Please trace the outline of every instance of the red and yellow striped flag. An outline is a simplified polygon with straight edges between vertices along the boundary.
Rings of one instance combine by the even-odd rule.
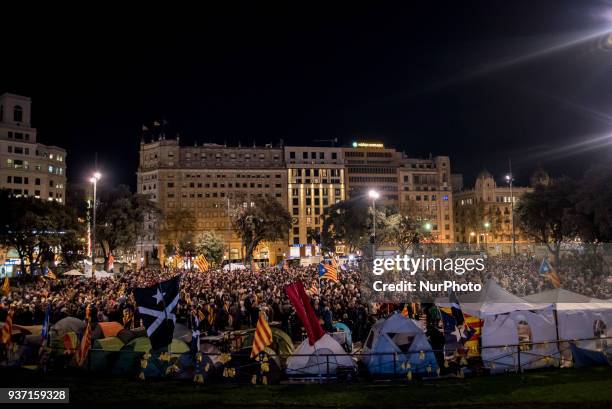
[[[332,257],[330,263],[328,264],[324,264],[325,272],[325,274],[321,277],[327,279],[335,283],[339,283],[338,276],[338,267],[336,259]]]
[[[272,343],[272,332],[263,312],[260,313],[254,336],[252,350],[251,354],[251,358],[256,356],[265,349],[265,347]]]
[[[203,255],[199,255],[194,259],[194,263],[196,264],[200,271],[206,271],[208,270],[210,266],[208,262],[204,256]]]
[[[5,322],[0,332],[0,344],[9,345],[12,343],[12,326],[13,316],[14,312],[12,308],[10,308]]]
[[[88,354],[91,347],[91,321],[88,320],[83,336],[80,343],[76,359],[77,359],[77,365],[82,366],[85,362]]]
[[[8,275],[6,275],[2,287],[2,291],[3,295],[7,296],[10,292],[10,283]]]

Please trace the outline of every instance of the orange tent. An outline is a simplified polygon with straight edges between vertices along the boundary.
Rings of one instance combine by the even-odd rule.
[[[99,326],[105,338],[111,337],[115,337],[118,333],[119,331],[123,330],[123,326],[120,323],[116,322],[98,322],[98,326]]]

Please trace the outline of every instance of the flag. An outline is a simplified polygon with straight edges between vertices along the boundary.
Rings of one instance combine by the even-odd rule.
[[[108,258],[108,270],[110,271],[114,269],[114,257],[111,253]]]
[[[198,255],[194,260],[194,262],[200,271],[207,271],[209,268],[210,267],[208,262],[204,256],[202,255]]]
[[[312,296],[319,295],[319,291],[318,286],[316,282],[313,282],[309,290],[311,295]]]
[[[251,357],[252,358],[256,356],[265,349],[265,347],[272,343],[272,332],[263,312],[260,312],[258,321],[256,327],[253,342]]]
[[[320,339],[325,333],[317,317],[311,304],[308,296],[305,292],[302,282],[297,281],[284,287],[288,297],[303,325],[307,333],[310,345],[314,345],[316,341]]]
[[[49,268],[45,268],[46,272],[44,276],[45,277],[52,280],[57,280],[57,278],[56,274],[52,272]]]
[[[50,321],[51,307],[51,306],[50,302],[47,306],[41,330],[41,345],[46,347],[47,343],[48,333]]]
[[[546,257],[542,261],[541,266],[540,264],[539,274],[548,278],[555,289],[556,288],[560,288],[560,279],[557,273],[550,263]]]
[[[326,279],[335,283],[338,283],[338,270],[337,263],[333,257],[329,263],[320,263],[319,268],[319,273],[320,277]]]
[[[165,347],[171,343],[176,319],[176,308],[179,301],[179,285],[180,275],[171,279],[146,288],[138,288],[134,289],[134,294],[138,308],[147,331],[153,350]]]
[[[0,344],[9,345],[12,343],[12,324],[13,316],[14,312],[12,308],[10,308],[7,316],[4,325],[0,331]]]
[[[2,291],[3,295],[7,296],[10,292],[10,283],[8,275],[7,277],[6,275],[2,286]]]
[[[403,311],[402,309],[401,315],[405,317],[405,318],[409,318],[408,305],[406,304],[404,304]]]
[[[82,366],[85,362],[90,349],[91,349],[91,342],[92,342],[91,338],[92,333],[91,328],[91,320],[88,320],[78,349],[76,358],[78,366]]]
[[[451,311],[452,315],[455,320],[457,325],[460,326],[464,323],[464,315],[461,308],[460,303],[455,292],[451,291],[449,295],[449,301],[451,305]]]

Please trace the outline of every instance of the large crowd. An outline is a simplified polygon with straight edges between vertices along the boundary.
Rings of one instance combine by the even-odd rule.
[[[80,277],[51,280],[41,279],[26,283],[14,283],[9,294],[3,295],[0,306],[0,321],[4,321],[9,307],[14,310],[13,323],[20,325],[42,324],[49,305],[51,324],[69,316],[84,318],[88,307],[93,321],[118,321],[130,330],[141,324],[132,289],[147,286],[180,275],[180,301],[177,308],[177,320],[189,326],[199,321],[202,333],[213,335],[226,330],[236,330],[254,327],[261,310],[274,323],[295,339],[302,339],[302,330],[295,313],[284,292],[284,286],[297,280],[301,281],[310,294],[313,306],[325,330],[331,331],[334,321],[341,321],[351,329],[354,341],[363,341],[375,319],[396,309],[402,309],[403,305],[385,306],[370,303],[362,291],[360,274],[356,268],[344,267],[340,270],[338,284],[319,279],[316,266],[296,266],[284,268],[272,267],[253,272],[247,269],[230,271],[219,269],[206,271],[157,268],[128,271],[111,278],[93,280]],[[513,294],[523,296],[552,288],[550,281],[537,273],[541,260],[527,257],[509,258],[498,257],[487,260],[487,268],[480,276],[470,278],[484,282],[491,278]],[[607,299],[612,296],[610,275],[590,270],[587,263],[576,260],[565,260],[558,273],[564,288],[592,297]],[[409,310],[410,316],[417,317],[419,311]]]

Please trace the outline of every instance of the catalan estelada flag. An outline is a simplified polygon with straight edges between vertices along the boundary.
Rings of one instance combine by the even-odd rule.
[[[46,270],[46,273],[44,277],[45,277],[52,280],[57,280],[57,278],[56,274],[52,272],[48,267]]]
[[[251,355],[251,358],[255,357],[264,350],[266,346],[270,345],[272,342],[272,332],[267,321],[263,312],[260,312],[259,317],[255,331]]]
[[[329,263],[321,263],[319,266],[319,273],[320,277],[326,279],[335,283],[338,283],[338,268],[336,260],[332,258]]]
[[[12,326],[13,316],[14,312],[12,308],[10,308],[4,324],[4,325],[0,331],[0,344],[9,345],[12,343],[12,330],[13,324]]]
[[[547,258],[544,258],[540,266],[539,270],[539,274],[548,278],[550,281],[554,288],[560,288],[560,279],[557,273],[550,263]]]
[[[203,255],[199,255],[195,258],[194,262],[200,270],[201,271],[207,271],[209,268],[209,264],[205,257]]]
[[[319,294],[319,291],[318,286],[316,282],[313,282],[309,290],[311,296],[314,296]]]

